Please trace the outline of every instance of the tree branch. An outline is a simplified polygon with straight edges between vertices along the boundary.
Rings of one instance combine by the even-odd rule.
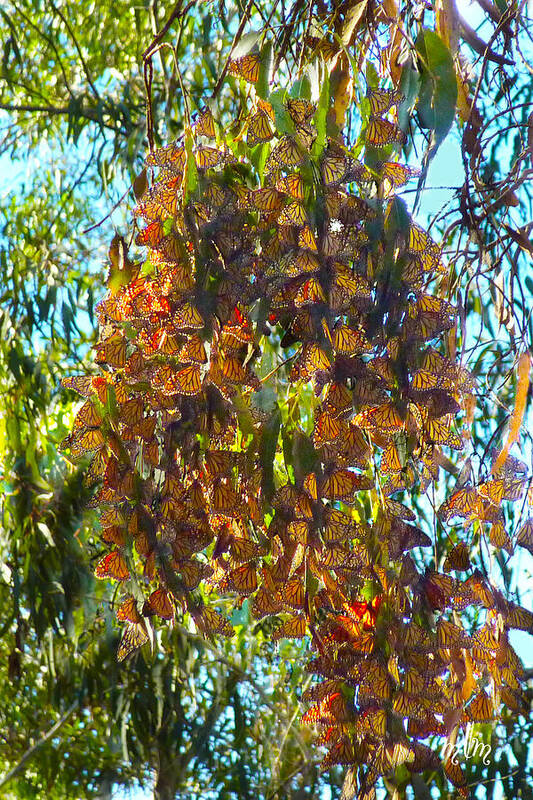
[[[15,106],[13,105],[0,103],[0,110],[4,110],[15,113],[20,112],[49,114],[50,116],[67,115],[71,114],[72,110],[68,107],[19,105]],[[119,132],[115,126],[102,121],[97,113],[88,108],[79,110],[79,116],[94,122],[98,122],[104,127],[116,133]],[[125,136],[128,132],[123,128],[122,132]]]
[[[25,763],[33,756],[35,752],[43,746],[46,742],[52,738],[68,719],[80,703],[76,700],[71,705],[60,719],[33,745],[26,752],[19,761],[4,777],[0,779],[0,788],[14,778],[22,769]]]

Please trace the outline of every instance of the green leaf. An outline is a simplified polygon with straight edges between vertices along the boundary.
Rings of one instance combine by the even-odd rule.
[[[312,147],[312,156],[317,157],[323,152],[326,140],[326,127],[327,115],[329,108],[330,99],[329,86],[329,74],[325,68],[323,68],[323,74],[322,83],[318,106],[315,116],[315,125],[317,132],[317,136]]]
[[[287,90],[283,89],[277,89],[269,95],[268,100],[272,106],[275,114],[275,124],[277,132],[281,135],[287,134],[292,135],[294,134],[294,124],[289,114],[285,104],[288,96]]]
[[[434,144],[435,151],[448,133],[454,121],[457,98],[457,81],[451,52],[441,38],[433,31],[426,30],[421,32],[416,41],[416,46],[420,55],[421,69],[421,90],[419,102],[417,107],[422,124],[428,127],[434,131]]]
[[[6,43],[6,51],[8,42],[12,48],[19,63],[21,66],[23,64],[23,60],[17,43],[18,31],[18,25],[14,24],[5,10],[0,8],[0,13],[5,20],[8,26],[12,32],[12,34]],[[7,58],[6,60],[6,67],[7,65]]]
[[[341,40],[344,47],[348,47],[351,44],[353,35],[359,22],[360,22],[366,11],[368,3],[368,0],[360,0],[360,2],[353,4],[348,8],[343,25],[341,35]]]
[[[309,474],[315,471],[318,461],[317,454],[310,438],[300,428],[296,428],[292,437],[291,460],[295,475],[297,481],[301,481]]]
[[[268,99],[270,74],[272,61],[272,47],[271,43],[267,43],[263,48],[261,52],[261,61],[258,80],[256,84],[256,91],[259,96],[264,99]]]
[[[190,195],[196,191],[198,184],[198,173],[195,159],[193,151],[193,140],[192,136],[189,132],[185,137],[185,149],[187,153],[186,170],[186,178],[184,196],[184,204],[186,204]]]
[[[274,462],[279,434],[281,421],[281,415],[277,407],[275,411],[271,416],[269,420],[264,425],[259,446],[259,455],[262,472],[262,477],[261,481],[263,497],[269,502],[275,492],[274,479]]]
[[[261,37],[262,30],[255,31],[251,31],[241,36],[232,53],[232,58],[235,59],[240,58],[250,53]]]

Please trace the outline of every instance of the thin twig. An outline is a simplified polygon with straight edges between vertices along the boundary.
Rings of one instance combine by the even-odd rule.
[[[75,700],[60,719],[33,745],[28,749],[19,761],[4,777],[0,779],[0,788],[14,778],[22,769],[24,765],[34,754],[40,748],[55,735],[72,714],[79,704],[78,700]]]
[[[213,90],[211,97],[214,99],[220,90],[226,75],[228,69],[232,54],[241,37],[250,14],[252,8],[254,4],[254,0],[249,0],[248,4],[245,10],[234,38],[227,58],[221,73]]]
[[[60,10],[54,5],[53,0],[49,0],[51,6],[54,12],[60,17],[71,37],[75,47],[78,53],[88,82],[96,98],[100,100],[100,96],[96,87],[91,78],[90,72],[74,33],[68,21]]]

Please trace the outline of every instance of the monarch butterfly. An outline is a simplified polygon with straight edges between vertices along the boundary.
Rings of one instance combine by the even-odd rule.
[[[247,136],[247,143],[249,147],[253,147],[260,143],[264,143],[272,139],[274,132],[272,128],[270,115],[266,110],[260,109],[251,117],[248,127]]]
[[[71,376],[62,379],[61,383],[64,388],[75,390],[80,395],[87,398],[94,394],[95,394],[97,380],[101,382],[102,378],[95,378],[88,376]]]
[[[331,367],[331,363],[325,351],[313,342],[305,344],[301,355],[299,359],[304,368],[304,371],[308,373],[311,371],[320,370],[327,370]],[[293,372],[291,369],[291,381],[293,378]]]
[[[190,303],[186,302],[176,310],[174,317],[174,323],[178,329],[200,329],[204,327],[204,321],[198,310]]]
[[[120,551],[114,550],[109,553],[100,559],[95,569],[95,577],[100,579],[109,578],[120,581],[124,581],[130,577],[130,573],[125,559]]]
[[[301,698],[302,702],[320,701],[326,697],[334,694],[342,690],[342,681],[334,679],[329,679],[308,688],[304,691]]]
[[[383,405],[371,407],[362,411],[355,416],[353,422],[361,428],[366,429],[370,429],[375,428],[384,432],[391,432],[399,430],[405,427],[405,423],[392,401]]]
[[[163,167],[177,173],[183,172],[186,161],[186,154],[183,146],[178,140],[166,146],[153,151],[146,157],[145,164],[151,166]]]
[[[423,430],[423,437],[428,444],[437,444],[444,445],[456,450],[460,450],[464,447],[462,438],[451,430],[451,420],[447,416],[437,419],[428,419]]]
[[[323,183],[327,186],[337,185],[343,181],[347,173],[347,162],[345,156],[338,154],[326,154],[321,163],[321,171]]]
[[[364,629],[371,629],[375,628],[377,618],[383,599],[382,595],[376,595],[370,602],[366,601],[358,601],[350,603],[344,603],[343,607],[351,618],[361,623]]]
[[[305,592],[302,580],[299,576],[295,576],[285,584],[279,592],[281,602],[285,605],[296,610],[303,609],[305,598]]]
[[[410,695],[406,692],[402,690],[396,693],[393,700],[392,707],[400,716],[418,719],[422,719],[426,716],[427,710],[422,697]]]
[[[235,591],[242,595],[246,595],[251,594],[256,591],[258,587],[257,570],[254,563],[248,562],[234,569],[227,573],[224,585],[231,591]]]
[[[117,609],[116,614],[117,620],[121,622],[130,621],[128,622],[137,623],[141,622],[143,618],[138,609],[136,600],[133,596],[129,596],[123,601]]]
[[[296,200],[283,208],[277,219],[277,224],[283,226],[288,226],[292,225],[301,227],[307,224],[307,217],[305,209],[303,205]]]
[[[529,518],[522,526],[517,534],[516,543],[522,547],[526,549],[533,555],[533,518]]]
[[[276,168],[298,167],[303,161],[305,157],[296,142],[291,136],[283,136],[276,146],[271,152],[265,165],[265,173],[271,172]]]
[[[425,653],[433,651],[434,646],[429,634],[425,629],[413,622],[411,622],[402,629],[402,643],[405,649],[411,649],[416,652],[420,652]]]
[[[300,308],[307,305],[312,305],[316,303],[325,302],[326,298],[320,282],[316,278],[312,277],[304,281],[296,293],[294,299],[294,303],[297,308]]]
[[[316,273],[320,268],[320,263],[316,257],[311,252],[301,251],[296,254],[289,253],[280,264],[281,270],[285,269],[288,276],[292,277],[296,277],[303,274]]]
[[[446,776],[459,792],[462,797],[467,798],[469,795],[468,786],[465,775],[461,766],[458,761],[454,761],[452,757],[446,759],[443,764],[444,772]]]
[[[445,649],[465,649],[471,647],[471,641],[469,636],[458,626],[441,618],[437,624],[437,639],[439,647]]]
[[[207,170],[215,167],[225,160],[225,156],[223,152],[213,147],[204,146],[196,149],[194,153],[197,168],[203,170]]]
[[[366,142],[374,147],[383,147],[393,142],[397,142],[402,144],[406,141],[406,137],[403,131],[396,124],[377,116],[370,116],[366,131]]]
[[[223,328],[222,334],[230,334],[236,338],[239,342],[247,344],[253,340],[253,330],[249,319],[240,309],[236,304],[233,308],[229,317]]]
[[[92,400],[88,399],[81,407],[76,415],[73,425],[73,431],[74,433],[84,427],[93,428],[99,427],[102,423],[103,419]]]
[[[206,471],[213,477],[220,475],[228,474],[231,470],[234,462],[234,454],[228,451],[218,450],[208,450],[204,456],[204,460]]]
[[[423,695],[430,685],[431,679],[428,675],[424,675],[415,668],[411,667],[404,672],[403,679],[403,691],[410,695]]]
[[[178,262],[183,258],[183,254],[182,243],[179,237],[174,233],[172,232],[165,236],[158,243],[153,245],[155,247],[163,253],[167,259]]]
[[[165,383],[163,390],[164,394],[180,394],[188,396],[193,396],[199,394],[202,389],[202,375],[200,367],[196,364],[192,364],[175,373],[170,376]]]
[[[288,99],[286,104],[290,117],[297,126],[305,125],[311,118],[314,114],[316,109],[316,105],[305,99],[297,98],[299,99]]]
[[[315,252],[317,252],[317,245],[316,240],[313,233],[311,229],[308,225],[304,225],[303,229],[299,231],[298,238],[298,247]]]
[[[454,601],[460,606],[468,604],[482,605],[487,608],[491,608],[494,604],[495,600],[492,592],[481,573],[476,569],[473,574],[463,583],[458,586],[457,596]]]
[[[290,617],[279,627],[272,633],[272,640],[277,641],[282,638],[303,638],[306,633],[306,619],[304,615],[297,614]]]
[[[344,383],[330,383],[328,385],[324,402],[324,407],[331,411],[336,416],[340,416],[352,406],[352,397],[350,392]]]
[[[324,541],[330,543],[343,540],[350,537],[353,532],[353,524],[350,517],[339,510],[328,507],[324,511],[324,520],[323,535]]]
[[[468,487],[460,490],[453,493],[450,498],[441,505],[437,512],[440,519],[445,522],[454,517],[454,516],[467,517],[472,514],[476,514],[479,507],[478,500],[478,494],[475,488]]]
[[[512,603],[509,603],[508,610],[505,620],[506,625],[511,628],[523,630],[532,633],[533,631],[533,613],[523,608]]]
[[[195,134],[199,136],[202,135],[211,138],[215,138],[216,134],[214,123],[214,119],[210,110],[206,105],[202,110],[195,122],[194,129]]]
[[[96,354],[95,359],[98,363],[105,363],[112,367],[119,368],[124,367],[126,360],[126,341],[123,335],[119,334],[113,336],[106,340],[95,345]]]
[[[299,519],[289,523],[287,530],[288,534],[295,539],[300,545],[307,546],[309,538],[309,533],[310,529],[308,524],[305,520]]]
[[[190,591],[194,591],[203,579],[210,577],[213,573],[213,569],[206,564],[201,563],[192,558],[179,565],[178,570],[185,588]]]
[[[420,170],[395,162],[385,162],[380,167],[380,178],[384,187],[384,191],[386,196],[392,191],[408,182],[411,177],[419,174]]]
[[[179,361],[183,363],[204,364],[207,362],[207,355],[204,343],[204,341],[197,335],[193,333],[179,351],[178,356]]]
[[[453,326],[455,319],[455,309],[452,307],[446,307],[442,300],[439,310],[429,307],[429,296],[424,296],[423,301],[416,303],[409,308],[409,318],[407,321],[407,328],[408,334],[414,338],[419,338],[425,340],[434,338],[439,334]]]
[[[256,83],[259,77],[259,74],[261,62],[261,56],[257,53],[250,53],[238,58],[229,60],[228,65],[228,74],[240,77],[247,82],[252,83]]]
[[[303,484],[303,489],[312,499],[316,501],[318,497],[317,488],[317,481],[315,473],[309,473],[305,478]]]
[[[355,423],[351,422],[348,426],[342,430],[341,434],[334,445],[337,454],[347,465],[365,468],[367,467],[370,455],[370,447],[363,434],[362,430]]]
[[[388,111],[391,107],[396,105],[404,100],[404,95],[396,89],[384,89],[376,87],[372,88],[369,87],[367,95],[370,104],[371,114],[375,115],[379,115]]]
[[[219,478],[214,485],[212,493],[212,509],[214,514],[220,514],[231,517],[239,517],[239,500],[235,492],[225,478]]]
[[[466,718],[474,722],[487,722],[493,719],[493,705],[489,697],[485,691],[481,690],[472,700],[466,708],[465,713]]]
[[[377,738],[381,738],[385,736],[387,727],[387,715],[384,709],[376,707],[375,703],[358,715],[355,725],[355,732],[359,735],[369,734]]]
[[[482,627],[472,634],[473,647],[479,650],[483,653],[492,653],[497,652],[499,648],[499,644],[492,631],[489,623],[485,623]]]
[[[252,560],[264,553],[263,548],[258,544],[248,539],[238,537],[234,537],[231,542],[230,547],[230,553],[234,562],[241,563],[247,562]]]
[[[166,219],[167,217],[176,215],[180,196],[181,181],[180,177],[175,177],[164,182],[160,182],[149,192],[144,195],[142,201],[134,208],[134,213],[142,216],[147,219],[156,220]]]
[[[160,617],[166,619],[172,619],[174,616],[174,609],[169,594],[164,589],[160,588],[153,592],[148,599],[148,605],[152,611],[156,613]]]
[[[266,616],[270,616],[279,613],[282,609],[282,605],[278,593],[272,592],[270,588],[264,586],[260,587],[253,600],[251,608],[252,614],[256,619],[260,619]]]
[[[498,519],[490,526],[489,535],[489,542],[495,547],[505,549],[510,555],[513,552],[514,546],[510,538],[505,529],[504,523],[502,519]]]
[[[390,442],[382,453],[380,468],[382,473],[387,474],[402,471],[405,466],[405,461],[400,456],[399,450],[393,442]]]
[[[381,700],[390,700],[392,694],[390,682],[387,672],[378,661],[374,660],[369,663],[368,661],[362,662],[359,674],[360,675],[359,692],[371,697],[375,697]],[[351,677],[356,677],[352,670],[347,674]]]
[[[460,542],[452,548],[446,557],[443,566],[444,572],[450,572],[451,570],[460,571],[468,570],[471,565],[468,545],[464,542]]]
[[[349,717],[349,713],[346,701],[341,692],[338,691],[324,697],[304,713],[301,720],[301,724],[313,724],[326,725],[333,721],[337,723],[347,721]]]
[[[144,620],[134,623],[128,623],[122,635],[120,643],[117,652],[117,661],[121,662],[138,649],[149,640],[145,621]]]
[[[336,765],[352,765],[357,757],[354,746],[350,738],[344,737],[332,747],[320,764],[320,770],[325,771]]]
[[[204,196],[210,206],[221,207],[228,201],[229,193],[225,186],[223,187],[216,183],[212,182],[206,188]]]
[[[363,490],[367,490],[373,487],[373,481],[365,476],[356,474],[347,469],[338,469],[326,478],[321,487],[321,493],[323,497],[333,500],[343,500],[347,502],[354,499],[354,493]]]
[[[145,357],[147,357],[159,352],[166,355],[177,355],[180,348],[180,344],[176,336],[172,334],[166,329],[162,328],[152,332],[146,339],[141,333],[137,339],[142,346]]]
[[[361,299],[370,298],[371,294],[371,288],[368,282],[361,276],[355,275],[347,268],[338,262],[334,264],[333,275],[333,279],[330,292],[330,303],[334,309],[340,310],[352,304],[355,299]]]
[[[529,703],[525,704],[523,696],[521,691],[514,691],[506,686],[500,687],[501,700],[505,707],[509,707],[512,711],[522,713],[525,717],[529,712]]]
[[[304,189],[305,185],[301,176],[296,172],[278,180],[275,185],[277,190],[286,194],[297,200],[302,201],[304,200]]]
[[[137,245],[142,246],[156,247],[165,236],[163,224],[159,221],[153,221],[146,228],[139,232],[135,241]]]
[[[100,449],[92,459],[90,464],[84,475],[83,480],[84,485],[88,487],[92,486],[97,482],[101,480],[105,473],[108,464],[109,456],[103,449]]]
[[[352,356],[361,353],[370,351],[372,347],[362,332],[354,329],[346,325],[340,325],[334,329],[333,336],[333,346],[336,351],[344,355],[348,355]]]
[[[61,442],[61,450],[65,449],[69,447],[74,457],[93,452],[102,449],[106,441],[102,432],[99,428],[87,429],[82,428],[72,433]]]
[[[415,758],[415,752],[412,748],[401,742],[396,742],[396,743],[384,745],[384,772],[388,769],[394,769],[403,764],[407,764],[409,770]]]
[[[315,448],[320,448],[324,443],[334,441],[340,433],[341,428],[339,422],[334,418],[330,414],[326,409],[320,413],[316,418],[312,438],[313,444]]]
[[[203,635],[213,635],[215,634],[227,637],[231,637],[236,633],[229,621],[213,608],[204,606],[199,609],[192,610],[191,614],[198,629]]]
[[[277,210],[281,207],[283,199],[283,194],[276,189],[271,187],[265,187],[260,189],[250,192],[250,202],[256,209],[269,212]]]

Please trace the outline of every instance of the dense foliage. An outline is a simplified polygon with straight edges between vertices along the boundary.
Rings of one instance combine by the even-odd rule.
[[[349,765],[343,796],[371,796],[377,781],[399,797],[435,781],[444,794],[440,748],[446,776],[464,794],[499,771],[510,794],[527,793],[528,676],[513,648],[513,630],[532,631],[532,616],[512,592],[512,553],[532,550],[527,466],[511,455],[528,400],[528,281],[522,281],[530,155],[527,84],[518,79],[512,92],[505,68],[517,69],[508,49],[523,57],[523,22],[517,9],[482,4],[496,28],[487,47],[446,3],[434,9],[345,2],[331,8],[176,6],[161,28],[156,5],[149,9],[153,31],[160,30],[142,56],[142,81],[135,68],[134,49],[118,50],[106,9],[80,6],[77,27],[53,3],[42,11],[42,31],[25,8],[12,6],[22,27],[8,13],[3,67],[11,113],[29,116],[20,133],[9,127],[3,147],[19,152],[21,141],[34,153],[56,135],[74,136],[87,159],[81,177],[63,189],[64,179],[51,174],[47,194],[31,190],[5,213],[5,553],[3,588],[8,614],[3,643],[12,696],[5,705],[6,778],[31,777],[30,794],[110,791],[113,784],[156,775],[157,796],[310,796],[343,781],[337,767],[320,776],[317,766]],[[146,163],[133,182],[137,215],[147,223],[134,237],[116,233],[109,249],[107,288],[98,308],[97,366],[62,383],[85,398],[63,443],[73,457],[92,454],[89,468],[65,470],[54,446],[68,432],[57,372],[72,371],[72,357],[85,352],[92,317],[95,248],[72,237],[72,222],[98,210],[95,169],[107,182],[117,161],[135,169],[135,155],[142,149],[145,96],[148,148]],[[457,118],[462,122],[465,185],[431,236],[411,216],[403,186],[417,178],[415,209],[434,156]],[[491,724],[502,717],[506,728],[500,764],[490,760],[462,764],[451,755],[462,734],[490,737]],[[151,642],[126,671],[114,664],[110,610],[125,626],[118,650],[119,661]],[[483,52],[477,86],[458,47],[459,34]],[[84,14],[110,48],[98,54],[81,41]],[[23,51],[42,80],[39,103],[29,69],[25,83],[14,78]],[[299,729],[297,701],[306,685],[304,722],[318,726],[324,756],[308,728]],[[507,170],[491,149],[515,132]],[[150,44],[147,20],[137,12],[136,40]],[[72,247],[83,247],[88,268],[71,267]],[[94,553],[96,578],[112,579],[120,587],[93,581],[86,554]],[[100,507],[100,525],[93,531],[84,507]],[[49,67],[50,48],[57,58],[61,82]],[[414,158],[412,146],[427,140],[423,157]],[[69,743],[64,759],[48,743]]]

